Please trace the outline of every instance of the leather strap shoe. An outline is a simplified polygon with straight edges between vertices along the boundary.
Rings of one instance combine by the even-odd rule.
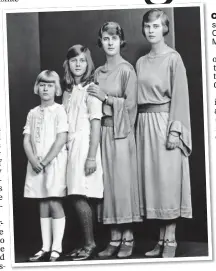
[[[121,243],[122,240],[120,239],[118,240],[111,240],[110,242],[104,251],[100,251],[102,252],[98,253],[98,257],[101,259],[106,259],[111,257],[116,256],[119,250]],[[119,242],[119,245],[115,246],[110,243],[113,242],[117,242],[115,243]]]
[[[49,261],[52,262],[54,262],[59,261],[62,254],[63,253],[58,252],[60,251],[53,250],[52,249],[51,254]],[[56,255],[58,256],[53,256],[52,253],[58,254]]]
[[[33,256],[29,258],[29,261],[32,262],[38,262],[49,261],[50,256],[50,252],[44,251],[45,250],[41,250]]]
[[[96,250],[96,246],[92,246],[94,247],[85,247],[79,252],[77,256],[73,258],[74,261],[89,260],[93,258],[94,257],[96,253],[95,254]]]

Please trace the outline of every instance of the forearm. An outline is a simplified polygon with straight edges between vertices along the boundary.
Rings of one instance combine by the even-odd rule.
[[[34,154],[30,140],[30,135],[28,135],[26,134],[24,138],[23,144],[24,150],[26,154],[27,158],[30,163],[34,163],[33,162],[36,158]]]
[[[95,159],[96,158],[97,148],[98,150],[98,145],[100,141],[100,131],[101,123],[99,119],[94,119],[92,120],[91,121],[91,126],[90,141],[88,155],[88,156],[86,157]]]
[[[42,164],[45,166],[49,164],[58,154],[61,150],[66,142],[67,138],[67,133],[65,132],[63,133],[61,133],[57,135],[57,137],[50,150],[46,156],[42,161]]]

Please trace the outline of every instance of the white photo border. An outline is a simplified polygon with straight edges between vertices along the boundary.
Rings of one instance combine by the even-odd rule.
[[[155,4],[153,8],[167,8],[190,7],[200,7],[201,54],[202,66],[202,79],[203,101],[204,126],[205,152],[206,180],[207,219],[208,235],[208,256],[182,257],[166,259],[158,258],[151,259],[143,258],[145,259],[109,260],[93,260],[77,262],[73,261],[61,261],[53,263],[16,263],[15,260],[14,232],[13,213],[13,208],[12,177],[11,154],[10,116],[9,91],[8,68],[7,36],[7,30],[6,15],[10,13],[51,12],[77,11],[100,10],[105,10],[138,9],[149,8],[149,5],[145,4],[135,5],[114,5],[92,6],[74,6],[67,8],[57,8],[53,7],[47,8],[32,8],[4,9],[3,11],[3,31],[4,67],[4,89],[5,97],[6,131],[8,173],[9,200],[10,212],[9,216],[10,218],[10,225],[11,241],[10,239],[11,261],[12,267],[17,267],[62,266],[90,265],[119,264],[150,263],[156,263],[200,261],[207,261],[212,260],[212,234],[211,209],[210,186],[210,175],[209,152],[209,143],[208,110],[206,64],[206,55],[204,19],[204,3],[199,3],[171,4]]]

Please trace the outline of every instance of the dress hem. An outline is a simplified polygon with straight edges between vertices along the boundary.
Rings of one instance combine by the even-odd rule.
[[[163,220],[170,219],[175,219],[179,217],[188,218],[192,218],[192,209],[190,208],[182,208],[180,209],[170,209],[166,210],[154,209],[150,209],[146,211],[142,210],[142,215],[146,217],[148,219],[165,219]]]
[[[103,219],[105,218],[100,219],[99,217],[99,222],[103,222],[103,224],[121,224],[126,223],[141,222],[143,221],[143,218],[140,216],[133,216],[135,217],[121,218],[107,218]]]

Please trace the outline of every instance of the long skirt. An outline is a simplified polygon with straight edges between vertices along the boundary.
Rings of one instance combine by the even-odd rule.
[[[130,133],[127,138],[115,140],[113,136],[113,127],[102,126],[101,148],[102,154],[102,161],[104,185],[104,197],[102,205],[100,206],[99,221],[101,221],[105,224],[115,224],[128,223],[142,221],[142,218],[140,214],[137,170],[136,149],[134,133]]]
[[[192,218],[191,195],[189,167],[188,158],[183,154],[179,148],[172,150],[168,150],[166,147],[169,113],[160,112],[158,113],[139,113],[138,117],[136,133],[138,172],[139,188],[140,204],[142,215],[149,219],[174,219],[179,217]]]

